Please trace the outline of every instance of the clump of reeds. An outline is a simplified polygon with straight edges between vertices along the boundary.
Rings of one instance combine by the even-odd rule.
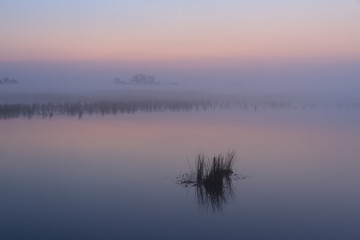
[[[199,205],[206,209],[210,209],[213,211],[221,211],[224,204],[233,196],[232,181],[230,177],[234,171],[232,170],[236,155],[234,151],[230,151],[225,155],[221,154],[208,158],[203,154],[198,154],[196,160],[196,193]]]
[[[236,157],[235,151],[231,151],[226,154],[219,154],[212,157],[208,157],[204,154],[200,153],[196,156],[195,165],[195,171],[190,166],[190,173],[183,174],[180,178],[180,183],[188,184],[203,185],[209,185],[207,186],[219,184],[223,182],[224,178],[230,177],[233,172],[232,168]]]
[[[223,179],[230,176],[233,172],[232,168],[236,155],[234,151],[229,151],[226,155],[220,154],[211,158],[206,158],[205,154],[198,154],[196,161],[196,183],[205,185],[215,185],[223,183]]]
[[[195,165],[195,170],[191,168],[189,163],[190,172],[182,175],[178,178],[180,179],[179,183],[185,186],[196,186],[196,194],[199,205],[206,209],[210,209],[214,211],[220,211],[225,203],[231,198],[233,197],[232,181],[231,176],[233,172],[232,168],[236,157],[235,151],[231,151],[226,154],[219,154],[212,157],[208,157],[204,154],[201,153],[196,156]]]

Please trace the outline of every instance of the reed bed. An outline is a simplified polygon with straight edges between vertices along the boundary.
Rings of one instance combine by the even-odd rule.
[[[25,118],[31,118],[35,117],[50,118],[61,115],[62,116],[69,116],[81,118],[85,115],[100,115],[133,114],[137,112],[157,112],[172,111],[177,112],[184,111],[182,112],[193,111],[204,111],[215,108],[216,104],[210,101],[203,101],[199,100],[189,101],[173,100],[175,101],[168,100],[170,101],[107,101],[85,102],[64,102],[50,103],[15,104],[0,103],[0,119]]]
[[[221,211],[223,206],[227,203],[229,199],[233,197],[233,191],[231,175],[233,174],[233,165],[235,161],[236,155],[235,151],[231,151],[226,154],[219,154],[212,157],[208,157],[204,154],[201,153],[196,156],[195,163],[195,167],[194,171],[190,166],[190,173],[188,173],[181,175],[179,183],[186,186],[192,186],[196,187],[196,195],[199,205],[207,210],[217,211]]]

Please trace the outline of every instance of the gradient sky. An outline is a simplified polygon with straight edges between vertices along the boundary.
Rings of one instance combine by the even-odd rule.
[[[345,60],[360,59],[360,3],[356,0],[307,0],[299,1],[277,0],[224,0],[220,1],[210,0],[184,0],[180,1],[170,0],[57,0],[2,0],[0,4],[0,61],[45,61],[49,60],[72,61],[83,60],[110,61],[215,59],[257,59],[261,60],[274,59],[324,59]]]

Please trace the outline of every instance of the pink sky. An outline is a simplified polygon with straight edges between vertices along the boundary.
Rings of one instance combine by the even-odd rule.
[[[208,5],[204,3],[162,4],[156,1],[153,5],[145,3],[137,5],[129,2],[121,7],[109,0],[106,5],[95,5],[88,7],[76,6],[71,9],[66,9],[66,4],[57,6],[39,4],[35,12],[10,2],[4,9],[8,11],[0,17],[0,61],[49,60],[104,60],[108,61],[147,60],[185,60],[230,58],[266,60],[270,59],[299,58],[355,59],[360,57],[360,5],[353,1],[346,1],[339,3],[317,0],[312,3],[289,3],[279,0],[273,0],[272,4],[239,3],[229,0],[217,4],[211,0]]]

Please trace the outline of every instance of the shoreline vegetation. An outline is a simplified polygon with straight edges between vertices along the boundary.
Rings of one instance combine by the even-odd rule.
[[[249,111],[280,110],[290,110],[301,111],[317,109],[360,109],[360,103],[341,103],[317,104],[309,102],[307,103],[294,103],[283,101],[259,101],[255,102],[249,101],[228,101],[194,100],[172,100],[117,100],[95,101],[81,101],[59,102],[35,103],[0,103],[0,119],[26,118],[29,119],[36,117],[45,118],[52,118],[58,116],[66,116],[82,118],[84,116],[101,115],[134,114],[138,112],[163,112],[167,111],[172,112],[202,111],[234,108]]]
[[[196,101],[107,101],[85,102],[44,103],[22,104],[0,104],[0,119],[25,118],[30,119],[34,117],[48,118],[52,118],[56,116],[66,116],[82,118],[85,115],[91,116],[94,115],[101,115],[134,114],[138,112],[161,112],[168,111],[179,112],[207,110],[211,108],[216,108],[215,104],[210,101],[203,101],[200,100]]]
[[[186,173],[178,177],[178,184],[187,187],[195,187],[196,191],[196,196],[198,204],[200,207],[206,210],[210,210],[214,212],[221,211],[227,202],[234,197],[234,192],[232,184],[232,174],[237,178],[234,179],[247,179],[246,175],[240,178],[233,171],[233,165],[236,159],[236,151],[230,151],[225,154],[220,154],[209,157],[202,153],[199,153],[196,157],[194,170],[189,164],[190,172]]]

